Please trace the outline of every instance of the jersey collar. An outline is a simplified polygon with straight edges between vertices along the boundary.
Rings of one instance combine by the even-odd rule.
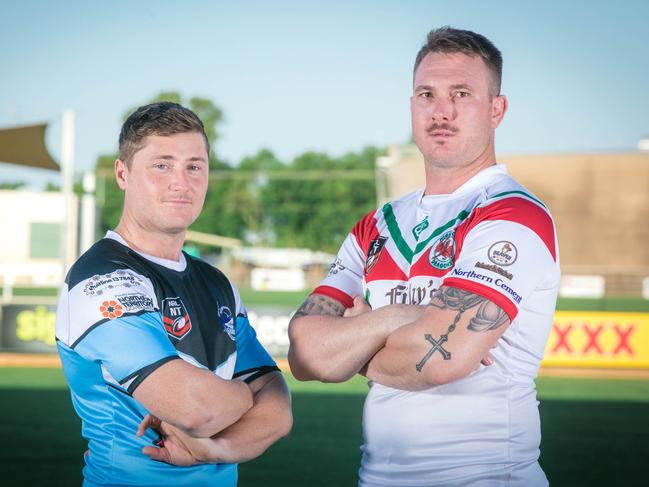
[[[425,188],[419,190],[417,197],[417,205],[421,210],[426,211],[431,209],[431,207],[442,201],[453,199],[456,197],[460,197],[479,188],[487,186],[494,178],[504,175],[508,175],[507,167],[503,164],[496,164],[483,169],[468,180],[450,194],[436,195],[428,195],[424,196]]]
[[[185,270],[187,264],[185,256],[183,252],[180,253],[179,261],[165,259],[140,252],[134,249],[131,249],[144,258],[150,261],[169,269],[181,272]],[[104,237],[114,240],[127,247],[130,247],[123,237],[116,232],[109,230]]]

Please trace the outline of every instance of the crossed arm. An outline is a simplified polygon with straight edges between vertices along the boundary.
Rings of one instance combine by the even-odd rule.
[[[481,296],[453,287],[443,286],[435,295],[430,306],[392,305],[373,310],[360,298],[355,299],[353,308],[346,311],[340,303],[326,296],[312,295],[296,313],[289,326],[290,345],[289,362],[294,375],[301,380],[343,381],[360,372],[378,383],[406,390],[417,390],[449,382],[465,376],[478,367],[481,361],[486,364],[490,363],[489,352],[506,328],[509,318],[498,306]]]
[[[260,455],[271,445],[280,438],[287,435],[292,425],[290,397],[286,384],[280,372],[271,372],[253,381],[250,386],[254,399],[254,405],[236,421],[221,431],[207,438],[197,438],[189,435],[184,431],[152,415],[147,415],[140,425],[137,433],[140,437],[148,427],[152,427],[160,434],[162,441],[157,447],[150,446],[144,447],[143,452],[152,459],[183,466],[205,463],[240,463],[254,458]]]
[[[425,308],[421,306],[401,305],[390,305],[372,311],[361,296],[354,299],[354,307],[347,311],[341,303],[324,295],[312,294],[295,313],[289,324],[289,335],[290,343],[288,358],[292,373],[299,380],[319,380],[325,382],[343,382],[354,376],[386,342],[388,335],[399,327],[416,320],[423,312]]]

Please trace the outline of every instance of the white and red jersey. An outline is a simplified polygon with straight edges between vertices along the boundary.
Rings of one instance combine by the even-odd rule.
[[[391,486],[457,485],[466,481],[471,485],[509,485],[546,485],[547,481],[537,462],[539,454],[540,428],[534,381],[541,361],[552,322],[560,276],[557,241],[552,217],[545,206],[508,175],[504,165],[494,165],[480,172],[451,194],[424,196],[422,190],[408,194],[367,215],[357,223],[344,242],[328,275],[314,292],[331,297],[350,307],[354,296],[363,295],[374,309],[391,304],[428,304],[434,291],[446,284],[483,296],[500,306],[512,321],[492,352],[496,364],[480,369],[459,381],[418,392],[401,391],[372,382],[365,405],[363,423],[364,439],[360,486]]]

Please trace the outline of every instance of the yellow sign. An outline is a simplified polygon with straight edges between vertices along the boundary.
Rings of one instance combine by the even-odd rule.
[[[16,317],[16,337],[22,341],[30,341],[37,340],[52,346],[55,346],[55,326],[56,312],[48,310],[46,306],[36,306],[34,310],[24,310],[19,312]]]
[[[649,368],[649,313],[556,311],[542,366],[622,368]]]

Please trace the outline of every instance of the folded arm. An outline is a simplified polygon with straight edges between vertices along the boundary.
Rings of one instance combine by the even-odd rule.
[[[163,364],[146,377],[133,393],[133,397],[153,415],[194,437],[210,437],[239,420],[253,406],[253,396],[250,387],[242,380],[223,380],[210,371],[196,367],[181,360],[177,359]]]
[[[312,294],[296,312],[289,325],[290,348],[288,354],[289,363],[293,374],[298,380],[319,380],[325,382],[342,382],[354,376],[385,343],[389,334],[398,328],[417,319],[423,313],[424,307],[412,305],[390,305],[372,311],[366,304],[363,312],[345,314],[345,308],[338,300],[319,294]],[[355,308],[361,305],[362,298],[358,296],[355,300]]]
[[[430,305],[419,319],[398,329],[389,335],[383,348],[371,358],[365,371],[367,378],[381,384],[402,390],[420,390],[446,383],[465,377],[479,366],[510,323],[509,318],[501,308],[482,296],[450,286],[443,286],[435,294]]]
[[[250,384],[254,394],[254,405],[239,420],[211,438],[194,438],[154,417],[148,416],[141,424],[137,434],[141,435],[148,426],[154,427],[161,434],[164,443],[159,447],[144,447],[143,452],[153,459],[180,465],[191,465],[201,463],[240,463],[255,458],[260,455],[271,445],[279,439],[288,434],[292,426],[292,419],[290,397],[286,384],[280,372],[271,372],[257,379]]]

